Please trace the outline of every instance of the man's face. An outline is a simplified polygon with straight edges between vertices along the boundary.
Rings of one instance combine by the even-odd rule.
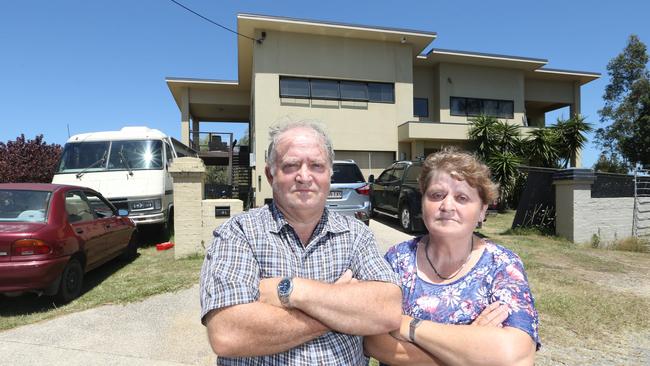
[[[331,175],[331,165],[326,154],[323,141],[312,129],[301,127],[297,127],[284,132],[280,137],[276,149],[275,174],[272,176],[268,165],[266,171],[267,178],[271,184],[273,191],[274,202],[284,213],[290,215],[298,210],[312,210],[319,211],[323,210],[329,192]]]

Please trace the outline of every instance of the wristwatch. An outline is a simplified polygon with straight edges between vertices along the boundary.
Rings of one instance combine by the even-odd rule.
[[[285,307],[290,307],[289,297],[293,289],[293,282],[291,277],[285,277],[278,283],[277,287],[277,291],[278,297],[281,303]]]
[[[413,318],[410,322],[409,327],[409,339],[411,343],[415,343],[415,331],[417,327],[421,324],[422,320],[422,319]]]

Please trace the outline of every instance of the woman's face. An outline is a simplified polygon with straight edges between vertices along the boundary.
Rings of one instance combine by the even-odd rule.
[[[460,181],[453,178],[446,172],[439,172],[432,178],[422,198],[422,207],[423,221],[430,234],[437,236],[462,237],[471,235],[478,222],[483,220],[487,207],[482,201],[477,190],[469,185],[466,181]]]

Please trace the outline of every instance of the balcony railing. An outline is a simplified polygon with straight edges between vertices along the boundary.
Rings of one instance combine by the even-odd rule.
[[[199,153],[214,152],[231,152],[233,147],[236,143],[236,140],[233,140],[233,133],[227,132],[212,132],[190,131],[190,147],[199,152]]]

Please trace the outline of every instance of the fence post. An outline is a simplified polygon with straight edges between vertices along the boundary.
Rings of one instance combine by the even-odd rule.
[[[200,158],[188,157],[176,158],[169,167],[169,171],[173,179],[174,203],[174,233],[175,249],[174,256],[177,259],[198,253],[203,254],[203,248],[201,244],[202,238],[202,201],[204,188],[205,166]]]
[[[591,240],[589,230],[584,230],[592,225],[588,222],[584,222],[591,215],[585,215],[581,214],[581,210],[588,209],[589,205],[587,204],[591,198],[591,187],[595,180],[595,175],[592,169],[581,169],[573,168],[559,171],[553,175],[553,184],[555,187],[555,193],[556,217],[555,230],[556,234],[565,238],[573,242],[583,242]]]

